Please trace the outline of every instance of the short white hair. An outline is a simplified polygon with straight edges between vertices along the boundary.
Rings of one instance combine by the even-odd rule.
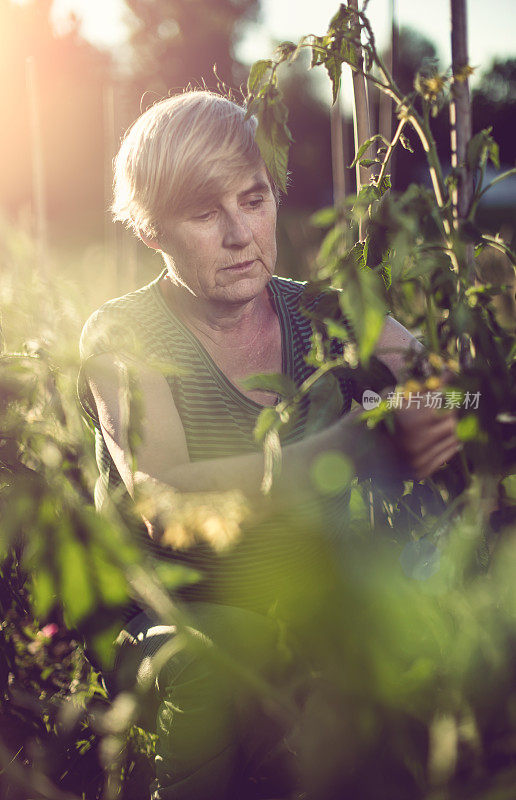
[[[127,131],[114,162],[114,197],[112,208],[114,219],[121,221],[137,233],[158,238],[162,229],[162,225],[171,214],[200,207],[227,187],[246,169],[258,167],[263,164],[255,138],[257,122],[253,116],[246,118],[246,109],[227,98],[214,92],[198,90],[181,93],[157,102],[141,115]],[[274,195],[278,199],[277,187],[267,172]]]

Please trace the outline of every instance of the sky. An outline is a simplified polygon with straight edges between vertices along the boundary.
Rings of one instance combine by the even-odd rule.
[[[296,40],[306,33],[323,34],[330,19],[338,8],[338,0],[262,0],[258,24],[249,25],[237,53],[238,57],[250,63],[260,58],[268,57],[271,53],[273,40]],[[469,53],[471,65],[487,68],[495,57],[516,56],[516,0],[468,0]],[[68,13],[73,12],[81,19],[83,35],[95,43],[106,47],[122,44],[127,27],[124,23],[124,0],[54,0],[53,17],[57,27],[65,24]],[[413,27],[433,41],[437,48],[444,68],[450,63],[450,0],[394,0],[399,25]],[[386,42],[388,37],[390,0],[370,0],[368,13],[380,47]]]

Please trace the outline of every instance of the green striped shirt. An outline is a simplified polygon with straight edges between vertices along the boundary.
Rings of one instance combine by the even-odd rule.
[[[171,367],[165,375],[183,425],[190,461],[228,457],[260,450],[253,433],[257,418],[263,407],[243,394],[226,377],[194,334],[171,312],[158,287],[163,274],[139,290],[107,302],[88,319],[82,332],[80,348],[82,362],[100,353],[117,352],[135,354],[146,363],[154,362]],[[265,612],[283,591],[291,598],[300,591],[323,553],[346,533],[341,529],[349,494],[342,493],[336,496],[317,499],[256,525],[244,524],[240,538],[234,546],[221,553],[202,543],[184,550],[159,547],[145,534],[152,556],[180,561],[196,567],[203,575],[202,581],[181,591],[179,596],[238,605]],[[300,306],[300,299],[306,284],[274,276],[267,287],[280,323],[282,344],[282,372],[299,385],[315,370],[306,360],[311,347],[312,325]],[[100,473],[95,492],[96,506],[101,509],[109,493],[124,494],[122,482],[102,436],[95,404],[81,370],[79,381],[79,396],[84,409],[95,425],[97,461]],[[310,401],[305,398],[295,419],[281,439],[285,446],[305,437]],[[338,378],[342,400],[341,413],[348,413],[354,396],[358,401],[361,395],[349,372],[341,371]],[[330,352],[336,356],[342,343],[331,341]]]

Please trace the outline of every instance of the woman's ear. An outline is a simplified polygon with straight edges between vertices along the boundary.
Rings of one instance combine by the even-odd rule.
[[[160,245],[156,237],[150,235],[146,233],[139,229],[137,232],[137,234],[141,241],[148,247],[154,250],[160,251],[161,249]]]

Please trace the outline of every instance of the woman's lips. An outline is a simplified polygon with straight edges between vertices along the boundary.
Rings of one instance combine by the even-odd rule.
[[[234,271],[243,271],[251,267],[255,263],[255,259],[250,260],[226,267],[225,270]]]

